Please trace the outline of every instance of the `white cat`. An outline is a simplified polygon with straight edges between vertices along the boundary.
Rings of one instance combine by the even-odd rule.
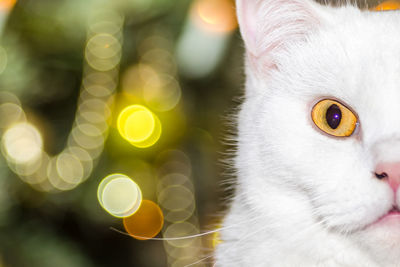
[[[323,6],[309,0],[237,0],[237,12],[246,50],[246,92],[238,120],[238,148],[235,164],[237,175],[236,193],[221,232],[222,243],[217,247],[215,267],[224,267],[349,266],[353,267],[400,266],[400,193],[397,189],[400,182],[400,11],[376,12],[362,11],[349,5],[338,8]]]

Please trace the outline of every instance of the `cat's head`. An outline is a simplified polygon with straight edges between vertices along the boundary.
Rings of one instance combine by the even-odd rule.
[[[395,11],[381,12],[362,11],[350,5],[337,8],[320,5],[310,0],[237,0],[237,9],[239,22],[246,49],[246,98],[239,117],[239,150],[236,162],[239,174],[239,191],[251,196],[251,201],[261,210],[265,206],[279,205],[286,210],[285,203],[270,203],[269,190],[281,190],[282,194],[291,195],[303,202],[304,210],[313,221],[322,223],[326,229],[350,239],[379,258],[388,257],[393,251],[400,256],[400,213],[379,220],[391,210],[400,208],[400,113],[400,12]]]

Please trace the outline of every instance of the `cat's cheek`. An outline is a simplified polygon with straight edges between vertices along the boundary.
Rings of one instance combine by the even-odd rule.
[[[273,153],[275,161],[270,161],[266,165],[271,169],[280,171],[274,173],[275,177],[279,177],[279,181],[297,188],[306,188],[316,200],[315,207],[321,216],[321,220],[326,220],[326,225],[333,228],[338,227],[347,231],[357,229],[377,219],[385,209],[390,208],[391,203],[389,197],[390,191],[386,192],[386,188],[373,179],[369,167],[365,165],[362,155],[364,154],[359,142],[353,138],[333,138],[318,131],[307,125],[308,114],[304,102],[289,97],[283,98],[274,97],[267,106],[269,110],[268,116],[260,120],[266,124],[261,127],[263,135],[268,136],[259,142],[264,144],[261,150],[266,149],[260,154],[269,155],[261,158],[269,159]],[[299,114],[304,114],[303,119],[292,120]],[[269,125],[280,125],[279,131]],[[280,147],[279,151],[272,150],[276,145]],[[288,179],[295,175],[296,179]]]
[[[321,203],[315,209],[320,211],[319,213],[321,217],[319,221],[323,221],[327,228],[334,229],[332,230],[339,233],[343,231],[350,232],[359,231],[379,219],[387,210],[391,205],[390,200],[376,201],[372,199],[353,198],[347,198],[339,194],[335,197],[346,201],[342,201]]]
[[[382,266],[393,266],[389,263],[396,262],[400,262],[400,222],[398,221],[383,225],[376,225],[368,228],[363,231],[360,231],[352,235],[352,240],[353,239],[365,250],[382,264]]]

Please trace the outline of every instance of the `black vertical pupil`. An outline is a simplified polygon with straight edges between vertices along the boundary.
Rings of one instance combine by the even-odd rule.
[[[326,115],[326,120],[328,124],[332,129],[336,129],[339,125],[341,121],[342,115],[342,113],[340,109],[336,104],[332,104],[327,110]]]

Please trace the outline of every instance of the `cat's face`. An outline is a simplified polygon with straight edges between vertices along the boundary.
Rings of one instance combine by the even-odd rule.
[[[328,230],[351,240],[377,258],[397,258],[400,253],[400,215],[387,216],[389,211],[400,206],[400,192],[395,185],[400,179],[400,12],[362,12],[353,7],[333,8],[320,6],[305,0],[263,0],[257,1],[238,1],[239,20],[246,47],[246,99],[239,117],[239,155],[236,162],[240,174],[245,175],[247,171],[259,173],[257,181],[247,181],[246,190],[253,195],[254,202],[261,210],[266,206],[265,201],[271,202],[267,195],[270,186],[280,188],[284,194],[292,194],[304,202],[302,213]],[[325,99],[333,100],[337,106],[343,105],[337,124],[347,128],[349,137],[339,137],[320,128],[311,115],[317,103]],[[325,124],[329,117],[324,109],[320,118]],[[349,116],[353,116],[357,121],[351,121]],[[286,210],[285,203],[278,203]],[[330,123],[332,129],[338,125]],[[391,177],[380,177],[384,173]],[[297,216],[294,209],[292,215]],[[379,219],[386,215],[385,220]]]

